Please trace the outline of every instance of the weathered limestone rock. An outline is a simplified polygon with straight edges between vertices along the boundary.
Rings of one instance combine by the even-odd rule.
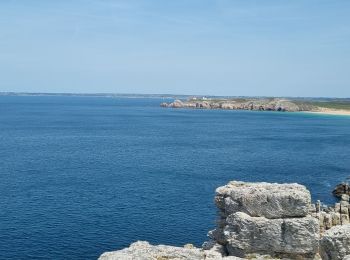
[[[297,184],[282,184],[260,183],[249,183],[232,181],[227,185],[217,188],[215,201],[218,208],[223,211],[227,216],[236,212],[244,212],[251,216],[258,217],[262,216],[268,218],[302,217],[308,215],[311,203],[311,196],[309,191],[304,186]]]
[[[320,242],[320,251],[322,259],[327,260],[335,260],[342,259],[346,256],[350,254],[350,225],[344,225],[342,226],[337,226],[333,227],[325,232]]]
[[[213,240],[209,240],[211,241],[204,242],[202,246],[203,249],[206,250],[211,250],[211,251],[220,253],[223,256],[227,256],[227,254],[226,247],[220,244]]]
[[[309,211],[310,215],[318,219],[320,224],[320,233],[323,234],[327,230],[334,226],[339,225],[345,225],[350,223],[349,218],[350,220],[350,205],[349,201],[350,197],[346,194],[342,194],[340,197],[341,199],[339,203],[335,203],[334,207],[324,205],[319,201],[316,202],[316,204],[312,204]]]
[[[341,217],[341,225],[345,225],[349,224],[349,215],[342,214]]]
[[[332,212],[331,215],[332,222],[332,226],[340,225],[341,223],[340,217],[340,213],[338,213]]]
[[[333,193],[333,195],[339,198],[344,194],[350,195],[350,188],[349,184],[345,183],[340,183],[342,184],[338,184],[335,188],[332,193]]]
[[[220,253],[210,250],[206,251],[201,249],[189,247],[186,248],[170,246],[160,245],[155,246],[151,245],[147,242],[140,241],[130,245],[130,247],[122,250],[111,252],[107,252],[103,254],[99,257],[99,260],[171,260],[234,260],[238,260],[242,258],[232,256],[228,257],[223,257]]]
[[[213,240],[222,245],[225,245],[227,242],[226,237],[224,235],[223,231],[224,227],[217,227],[217,228],[208,232],[208,237],[209,237]]]
[[[229,255],[244,257],[251,253],[270,254],[276,256],[304,256],[305,258],[312,257],[317,253],[318,248],[319,228],[317,220],[312,217],[296,218],[274,219],[268,219],[264,217],[252,217],[242,212],[238,212],[231,215],[227,218],[227,225],[224,230],[224,235],[227,241],[226,247],[228,251]]]
[[[219,219],[216,229],[208,233],[209,237],[218,244],[225,246],[228,255],[234,255],[240,257],[249,257],[254,254],[265,255],[269,255],[273,257],[281,257],[309,259],[313,259],[318,252],[319,228],[319,222],[316,218],[309,215],[311,210],[316,214],[321,214],[324,221],[324,225],[330,228],[332,225],[332,219],[330,213],[321,212],[321,204],[312,207],[310,193],[303,185],[295,184],[247,183],[234,181],[222,187],[219,187],[216,191],[215,202],[219,210]]]
[[[316,212],[320,212],[321,210],[321,202],[322,201],[318,200],[316,202]]]
[[[246,99],[239,98],[235,99],[200,99],[195,98],[185,101],[181,101],[181,106],[177,106],[176,101],[169,103],[161,103],[161,107],[185,108],[208,109],[224,109],[245,110],[268,111],[287,111],[291,112],[302,111],[311,111],[318,110],[318,108],[311,105],[298,103],[285,99],[278,98],[272,99],[262,99],[258,98]]]
[[[344,201],[349,202],[349,201],[350,198],[348,194],[345,194],[341,195],[341,200]]]
[[[335,203],[335,212],[340,213],[340,203]]]

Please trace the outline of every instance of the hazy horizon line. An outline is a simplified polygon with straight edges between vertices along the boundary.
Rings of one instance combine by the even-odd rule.
[[[114,96],[147,96],[152,97],[150,96],[161,97],[217,97],[228,98],[233,97],[231,98],[237,97],[237,98],[241,97],[258,98],[287,98],[308,99],[350,99],[350,97],[340,97],[332,96],[334,97],[326,96],[262,96],[256,95],[258,96],[248,95],[236,95],[238,96],[230,95],[219,95],[191,94],[157,93],[129,93],[107,92],[32,92],[10,91],[0,91],[0,96],[9,95],[30,95],[35,96],[33,95],[51,96],[49,95],[56,96]]]

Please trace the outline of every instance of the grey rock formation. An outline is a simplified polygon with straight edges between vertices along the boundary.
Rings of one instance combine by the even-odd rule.
[[[186,108],[209,109],[217,109],[240,110],[248,110],[271,111],[286,111],[290,112],[303,111],[309,111],[315,109],[312,106],[300,103],[296,103],[289,100],[279,98],[267,99],[255,98],[257,99],[240,99],[216,99],[212,100],[210,99],[202,100],[192,99],[185,101],[176,100],[170,103],[161,103],[161,107],[180,108]]]
[[[310,214],[314,217],[318,219],[320,224],[320,229],[321,235],[325,231],[337,225],[346,225],[350,223],[350,210],[349,195],[345,194],[338,196],[342,199],[337,203],[335,203],[334,207],[325,206],[319,201],[311,206],[310,210]]]
[[[219,210],[219,216],[216,229],[207,233],[211,240],[224,246],[228,255],[234,255],[240,257],[248,257],[253,254],[270,255],[273,257],[280,257],[309,259],[313,259],[318,251],[319,229],[319,223],[317,219],[309,215],[311,204],[311,197],[310,193],[304,186],[297,184],[292,184],[250,183],[233,181],[226,185],[218,188],[216,191],[215,202]]]
[[[327,260],[339,260],[343,259],[348,255],[350,255],[350,225],[345,225],[341,226],[339,225],[334,227],[333,227],[325,232],[322,237],[320,241],[320,251],[322,259]]]
[[[260,254],[272,253],[276,256],[289,256],[298,255],[299,257],[312,258],[316,253],[318,249],[318,221],[312,217],[295,218],[273,219],[268,219],[264,217],[252,217],[242,212],[238,212],[230,215],[227,219],[227,225],[223,231],[227,243],[226,247],[228,251],[229,255],[234,255],[244,257],[248,254],[255,253],[262,253]]]
[[[171,260],[235,260],[239,260],[240,258],[232,256],[228,257],[223,257],[220,253],[213,251],[209,250],[205,250],[187,246],[188,247],[179,247],[160,245],[155,246],[151,245],[147,242],[141,241],[134,243],[128,248],[119,251],[109,252],[105,253],[100,256],[99,260]]]
[[[345,183],[340,183],[342,184],[339,184],[335,187],[333,191],[332,190],[333,195],[339,198],[341,198],[343,194],[350,195],[350,188],[349,184]]]
[[[202,246],[202,249],[207,250],[211,250],[211,251],[220,253],[223,256],[227,256],[227,252],[226,247],[220,244],[213,240],[209,240],[211,241],[204,242]]]
[[[282,184],[260,183],[249,183],[232,181],[228,184],[217,189],[215,200],[217,207],[227,216],[235,212],[244,212],[251,216],[256,217],[263,216],[267,218],[305,217],[309,212],[309,210],[311,203],[311,196],[309,191],[304,186],[297,184]]]

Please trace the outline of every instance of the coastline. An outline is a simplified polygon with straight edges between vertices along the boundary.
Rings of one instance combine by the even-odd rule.
[[[303,102],[290,100],[286,99],[276,98],[272,98],[270,99],[234,99],[230,100],[222,99],[208,99],[202,100],[192,99],[184,101],[176,99],[172,102],[168,103],[164,102],[160,104],[161,107],[168,108],[179,108],[202,109],[236,110],[270,111],[281,112],[296,112],[325,115],[346,116],[350,116],[350,110],[348,102],[344,108],[344,104],[334,104],[329,101],[328,105],[339,106],[337,107],[329,107],[321,106],[314,102]]]
[[[317,111],[302,111],[302,113],[318,114],[323,115],[328,115],[345,116],[350,116],[350,110],[339,110],[325,109],[327,110]]]

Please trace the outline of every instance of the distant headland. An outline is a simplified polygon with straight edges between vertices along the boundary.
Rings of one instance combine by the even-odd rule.
[[[61,96],[96,97],[119,98],[154,98],[163,99],[168,102],[160,103],[161,107],[176,108],[207,109],[243,110],[270,111],[293,112],[302,112],[333,115],[350,115],[350,98],[335,98],[313,97],[262,97],[258,96],[254,97],[240,96],[203,96],[172,94],[149,94],[127,93],[56,93],[34,92],[0,92],[0,96]]]
[[[240,110],[269,111],[292,112],[305,112],[325,114],[336,115],[350,115],[350,99],[326,98],[275,98],[257,97],[251,98],[247,97],[227,98],[213,98],[203,97],[201,98],[193,97],[186,100],[175,99],[175,101],[168,103],[164,102],[160,104],[161,107],[174,108],[206,109]]]

